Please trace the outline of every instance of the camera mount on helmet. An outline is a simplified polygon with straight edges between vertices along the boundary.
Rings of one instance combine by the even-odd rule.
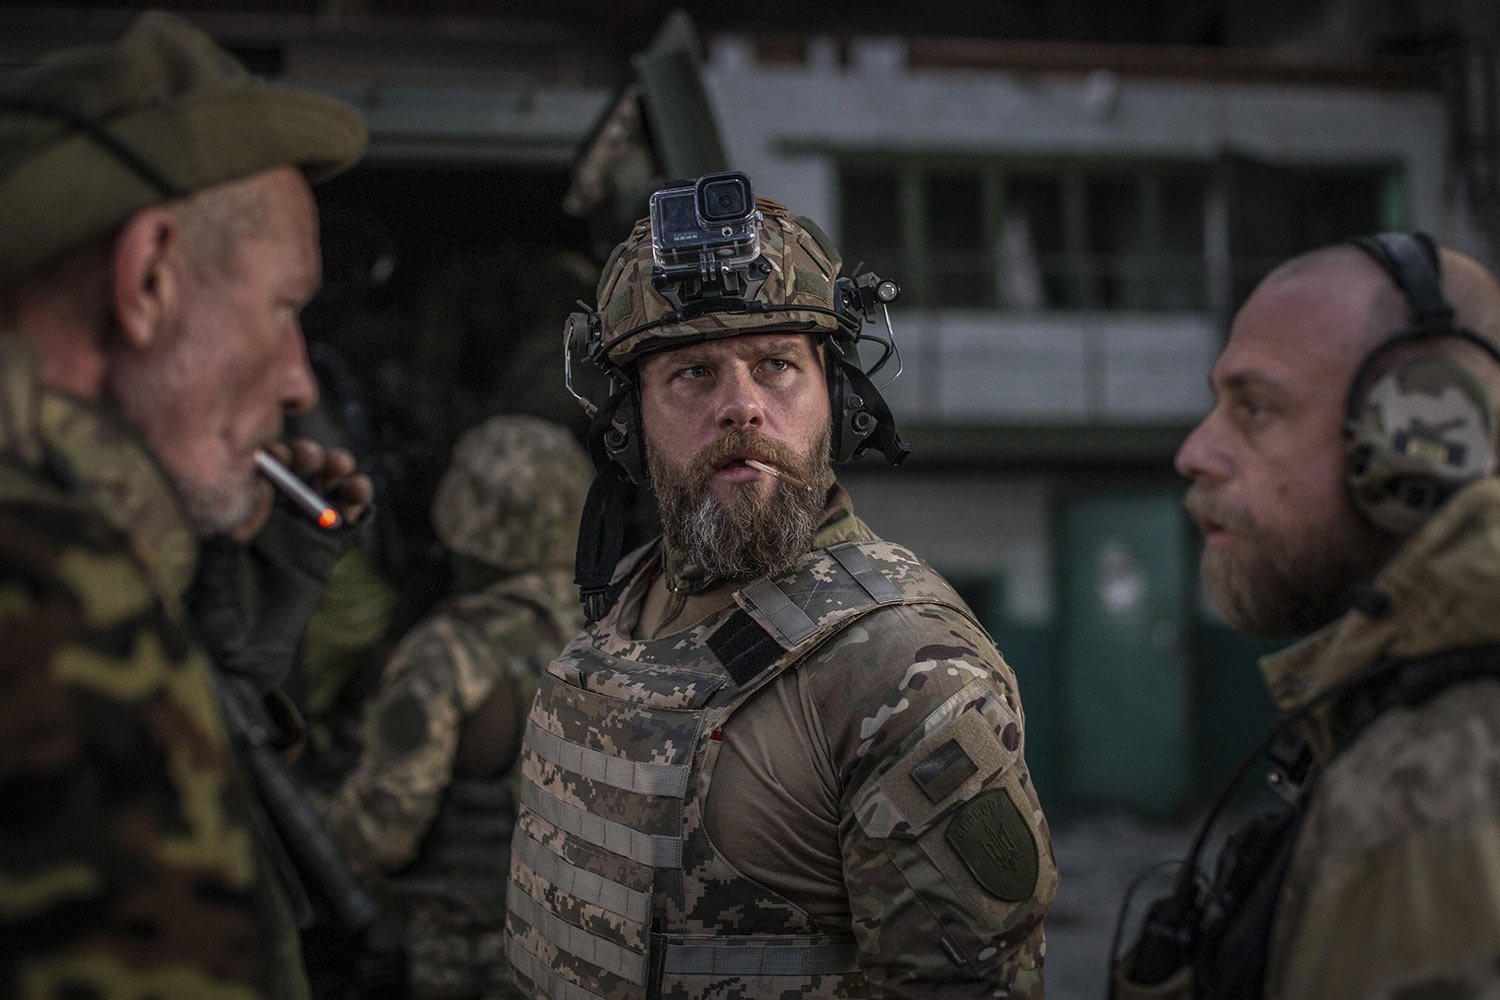
[[[739,171],[704,175],[695,181],[676,182],[650,195],[649,206],[653,260],[651,284],[681,314],[687,317],[753,300],[772,267],[760,254],[760,228],[764,216],[757,210],[749,178]]]

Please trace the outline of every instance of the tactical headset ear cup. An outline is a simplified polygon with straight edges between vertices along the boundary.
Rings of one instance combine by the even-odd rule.
[[[1466,484],[1497,472],[1497,417],[1494,402],[1476,377],[1456,361],[1439,357],[1426,357],[1398,365],[1373,382],[1358,398],[1348,429],[1347,478],[1351,502],[1373,525],[1402,537],[1418,529],[1442,501]]]
[[[848,370],[850,363],[835,344],[828,344],[825,349],[824,362],[827,378],[831,417],[830,428],[831,460],[836,463],[846,462],[856,455],[876,428],[877,420],[869,411],[867,402],[854,385]]]

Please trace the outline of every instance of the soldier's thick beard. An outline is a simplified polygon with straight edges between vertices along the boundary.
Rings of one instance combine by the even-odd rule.
[[[1223,549],[1205,547],[1201,565],[1203,581],[1215,606],[1233,628],[1250,635],[1278,639],[1308,636],[1348,610],[1357,584],[1370,581],[1392,552],[1393,543],[1348,510],[1332,524],[1314,524],[1309,517],[1297,539],[1266,537],[1245,512],[1203,484],[1194,484],[1184,503],[1193,514],[1218,522],[1254,544],[1247,556],[1237,558]]]
[[[780,442],[750,430],[732,429],[683,465],[674,465],[655,449],[647,448],[648,467],[657,500],[666,544],[676,557],[701,570],[711,579],[731,579],[780,574],[791,569],[811,549],[825,504],[824,484],[830,466],[829,433],[826,427],[805,456]],[[729,456],[747,451],[755,452],[812,489],[777,480],[768,494],[755,481],[736,488],[729,502],[722,502],[711,491],[708,484],[719,463]]]

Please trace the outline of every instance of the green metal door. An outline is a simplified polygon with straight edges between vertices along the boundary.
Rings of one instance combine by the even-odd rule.
[[[1060,503],[1059,521],[1062,594],[1061,635],[1067,774],[1070,797],[1082,802],[1120,806],[1155,815],[1168,815],[1182,806],[1191,791],[1194,768],[1189,720],[1189,672],[1185,659],[1185,621],[1189,603],[1188,538],[1178,490],[1063,497]]]

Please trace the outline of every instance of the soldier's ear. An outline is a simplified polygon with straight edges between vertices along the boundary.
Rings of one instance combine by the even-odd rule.
[[[182,291],[184,254],[182,226],[174,213],[164,206],[154,206],[136,213],[123,226],[113,243],[110,260],[110,302],[120,333],[127,345],[136,349],[147,349],[157,342],[176,316]]]

